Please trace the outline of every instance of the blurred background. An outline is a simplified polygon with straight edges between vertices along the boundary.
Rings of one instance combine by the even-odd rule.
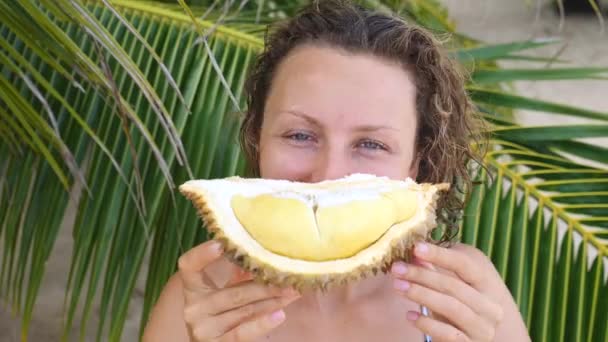
[[[135,280],[118,277],[117,274],[126,268],[132,256],[123,253],[121,260],[127,260],[125,264],[116,270],[115,281],[109,283],[100,283],[100,286],[89,288],[90,275],[78,280],[80,283],[79,287],[71,286],[69,300],[66,301],[66,288],[68,288],[68,279],[72,267],[78,275],[79,266],[74,262],[75,251],[74,241],[85,229],[79,230],[81,233],[75,233],[72,229],[75,224],[81,226],[87,222],[105,222],[106,225],[122,227],[122,232],[131,228],[123,223],[122,218],[119,224],[110,220],[106,222],[106,217],[114,217],[112,213],[118,213],[120,210],[110,208],[111,213],[104,216],[85,216],[79,219],[77,201],[68,203],[67,199],[62,197],[61,201],[66,201],[66,216],[54,217],[52,222],[57,222],[57,225],[60,228],[53,247],[49,250],[48,260],[37,263],[46,267],[43,277],[39,279],[40,285],[37,291],[35,307],[32,299],[28,309],[31,314],[28,331],[28,341],[57,341],[63,337],[76,340],[80,337],[88,341],[99,340],[97,327],[102,317],[106,325],[112,323],[112,327],[108,333],[113,336],[114,340],[134,341],[138,339],[143,314],[150,309],[144,305],[144,297],[154,298],[166,277],[171,273],[170,266],[165,266],[163,273],[152,276],[157,280],[151,282],[148,277],[149,264],[158,265],[159,260],[163,260],[163,265],[172,265],[178,252],[176,248],[172,253],[164,256],[158,250],[162,248],[163,241],[167,241],[162,234],[168,234],[158,226],[176,228],[174,225],[179,216],[167,218],[159,223],[156,220],[151,229],[160,229],[156,231],[158,238],[142,254],[143,261],[139,273],[134,272],[124,274],[136,274]],[[564,16],[560,16],[560,10],[553,0],[443,0],[438,2],[447,9],[447,16],[455,26],[456,31],[479,40],[483,43],[494,45],[521,41],[559,39],[560,42],[525,50],[528,57],[544,58],[544,61],[534,60],[533,58],[519,59],[517,58],[490,59],[487,63],[496,63],[499,68],[505,69],[547,68],[559,64],[557,61],[567,61],[569,63],[565,67],[588,67],[608,68],[608,34],[604,28],[603,20],[597,16],[596,12],[588,11],[586,0],[565,2]],[[547,269],[556,269],[554,276],[559,278],[546,277],[547,285],[558,280],[574,284],[572,288],[567,288],[566,284],[560,287],[557,284],[552,294],[554,296],[559,296],[560,293],[575,293],[581,297],[571,295],[571,298],[578,298],[589,306],[584,309],[575,304],[565,304],[558,308],[547,306],[552,297],[544,297],[533,303],[530,299],[539,293],[533,286],[542,287],[542,284],[531,281],[528,275],[535,273],[524,266],[516,271],[508,274],[521,274],[526,276],[510,278],[509,283],[527,315],[527,323],[541,327],[534,331],[545,338],[536,340],[599,341],[607,336],[605,330],[598,326],[606,323],[605,304],[597,298],[607,288],[605,275],[607,274],[606,265],[606,223],[603,218],[607,217],[605,182],[598,185],[601,194],[594,197],[597,199],[593,212],[583,212],[583,213],[592,213],[601,223],[600,228],[584,230],[588,228],[570,229],[569,232],[572,232],[573,237],[564,233],[574,221],[569,221],[570,209],[572,210],[572,217],[576,217],[578,207],[560,207],[560,240],[566,235],[568,239],[579,242],[584,238],[584,246],[589,245],[589,251],[585,247],[583,256],[589,258],[589,262],[583,262],[573,256],[583,249],[573,249],[568,256],[572,256],[572,261],[564,261],[572,265],[573,272],[563,274],[564,260],[558,261],[552,256],[546,261],[551,264]],[[569,108],[554,108],[553,111],[538,104],[501,106],[498,100],[486,104],[507,107],[518,123],[528,126],[584,124],[581,129],[589,129],[590,124],[599,128],[605,127],[608,116],[608,81],[606,80],[606,72],[601,70],[587,71],[584,70],[575,75],[588,75],[576,77],[563,74],[559,77],[555,75],[537,76],[545,79],[534,79],[535,77],[506,77],[507,82],[501,83],[511,93],[525,97],[570,106]],[[598,130],[580,137],[576,134],[578,127],[572,126],[563,139],[577,138],[577,141],[585,142],[601,148],[594,149],[590,147],[581,148],[580,150],[585,152],[575,153],[572,148],[561,152],[571,156],[572,160],[581,163],[575,167],[569,164],[559,164],[559,166],[570,170],[584,170],[573,172],[568,176],[575,180],[578,176],[587,172],[596,176],[589,176],[592,183],[594,179],[605,179],[607,170],[605,148],[608,148],[608,130],[603,133]],[[15,291],[26,288],[27,280],[23,283],[13,283],[10,292],[4,284],[2,307],[0,306],[0,342],[20,340],[24,330],[20,314],[12,315],[17,306],[23,308],[23,302],[16,304],[6,298],[13,298]],[[496,242],[498,247],[485,246],[494,252],[493,257],[498,265],[512,259],[517,247],[509,247],[509,243]],[[4,244],[0,246],[0,250],[4,256],[3,272],[9,269],[9,264],[14,263],[16,268],[25,267],[26,263],[21,264],[13,259],[7,265],[6,261],[11,249],[6,247],[10,245],[11,237],[0,230],[0,237],[3,238]],[[567,317],[565,313],[567,308],[586,312],[575,327],[566,326],[565,323]],[[68,334],[64,335],[63,326],[66,320],[64,315],[64,303],[70,303],[72,317]],[[504,134],[503,138],[523,145],[527,139],[525,135],[516,135],[522,133],[519,131],[513,131],[513,135]],[[565,324],[561,330],[552,335],[553,333],[543,333],[542,327],[547,327],[546,321],[552,319],[552,324]],[[540,254],[533,243],[524,241],[521,243],[527,247],[521,247],[529,255],[535,256]],[[71,192],[78,198],[82,198],[82,186],[75,182],[70,186]],[[205,237],[192,233],[187,244],[182,241],[182,249]],[[102,307],[103,299],[100,296],[106,296],[106,289],[112,289],[111,294],[104,298],[112,298],[112,307]],[[470,238],[479,245],[488,242],[482,238],[474,238],[470,230],[466,230],[464,239]],[[555,317],[544,317],[543,314],[532,309],[545,303],[546,305],[542,307],[545,312],[556,312]],[[113,239],[107,244],[93,247],[79,247],[85,250],[88,248],[103,249],[117,244]],[[166,82],[157,88],[162,95],[172,92]],[[95,266],[95,268],[102,275],[112,274],[113,270]],[[575,276],[574,269],[583,269],[583,273],[588,271],[591,274],[588,278],[583,275]],[[423,22],[425,18],[424,7],[414,8]],[[552,153],[532,144],[526,147],[542,153]],[[87,325],[82,324],[82,309],[88,309]],[[191,229],[197,229],[195,217],[190,212]],[[5,226],[12,224],[18,226],[19,218],[5,221]],[[218,176],[229,172],[209,170],[208,174]],[[17,184],[16,178],[7,177],[9,186]],[[0,194],[0,210],[8,210]],[[522,189],[534,189],[534,183],[526,183]],[[6,10],[10,3],[4,0],[0,11]],[[137,23],[137,17],[131,12],[126,16]],[[109,197],[105,197],[104,205],[109,207],[112,202]],[[2,37],[7,39],[6,42],[12,42],[7,37],[15,38],[6,34],[6,26]],[[3,158],[9,156],[6,148],[0,150]],[[229,103],[229,97],[222,92],[222,101]],[[175,182],[188,177],[183,171]],[[539,138],[535,140],[540,146],[547,142]],[[599,9],[602,10],[607,6],[606,3],[599,2]],[[4,25],[10,22],[8,17],[1,17]],[[87,158],[83,158],[77,153],[76,158],[79,163]],[[566,146],[565,139],[557,142],[549,139],[546,141],[563,143],[561,146]],[[26,229],[25,236],[31,232],[27,231],[27,225],[21,225],[19,229]],[[506,216],[500,216],[499,212],[491,214],[503,220]],[[547,229],[549,237],[559,233]],[[552,252],[557,255],[557,248],[551,247],[548,255]],[[154,76],[157,79],[162,78],[161,72],[156,72]],[[74,293],[81,291],[81,297],[74,299]],[[25,169],[36,169],[38,166],[22,166]],[[154,186],[161,187],[161,181],[154,181]],[[541,110],[532,110],[526,107],[542,107]],[[154,177],[162,179],[162,175],[157,171]],[[514,178],[508,178],[508,171],[504,180],[511,182]],[[494,67],[487,64],[481,66],[492,70]],[[592,192],[593,189],[582,189],[581,191],[587,193]],[[186,149],[193,144],[191,139],[189,145],[186,137]],[[93,264],[94,257],[83,264]],[[39,66],[42,61],[37,60],[32,65]],[[571,190],[558,188],[557,191],[569,192]],[[247,26],[241,26],[244,32],[249,32]],[[21,184],[21,189],[27,188],[27,182]],[[91,302],[85,305],[85,298],[91,298]],[[504,266],[504,274],[512,268]],[[56,182],[50,175],[47,182]],[[508,188],[503,189],[503,194],[509,194]],[[126,299],[118,300],[123,292]],[[126,250],[134,246],[120,246]],[[11,167],[5,165],[10,175]],[[131,215],[134,216],[135,209],[131,208]],[[385,3],[394,4],[395,1],[385,1]],[[583,222],[582,219],[575,222],[575,225]],[[538,242],[538,236],[530,238]],[[176,39],[174,31],[173,35],[166,35]],[[163,217],[171,216],[170,214],[159,215]],[[527,265],[528,259],[520,264]],[[250,27],[252,34],[258,34]],[[231,129],[234,132],[233,125],[225,129]],[[547,134],[546,131],[533,134]],[[591,235],[595,240],[586,239]],[[14,27],[18,27],[18,23],[12,23]],[[171,101],[175,102],[175,96],[172,96]],[[572,115],[572,113],[582,113],[581,115]],[[556,179],[548,177],[549,182]],[[488,188],[489,194],[494,188]],[[38,111],[43,114],[44,108]],[[571,108],[582,108],[580,111]],[[526,205],[518,206],[519,210]],[[598,248],[601,252],[598,259]],[[576,282],[580,279],[581,283],[577,285]],[[95,277],[96,283],[101,281]],[[550,136],[553,131],[547,131]],[[231,170],[237,170],[235,165]],[[591,171],[582,168],[589,167]],[[45,197],[47,199],[60,197]],[[582,232],[592,232],[584,235]],[[224,46],[225,51],[230,47]],[[87,174],[87,178],[94,177]],[[167,0],[166,3],[175,3]],[[112,139],[105,136],[103,139]],[[78,146],[77,143],[69,146]],[[39,210],[37,207],[30,210]],[[555,112],[568,112],[561,114]],[[185,80],[183,82],[192,85]],[[583,266],[589,266],[588,270]],[[595,305],[592,303],[599,302]]]
[[[560,38],[564,44],[531,50],[530,54],[540,56],[555,55],[578,66],[591,66],[606,67],[608,63],[608,32],[588,1],[564,1],[564,17],[560,17],[560,11],[554,0],[522,0],[508,1],[490,0],[486,1],[468,0],[442,0],[441,3],[447,8],[459,31],[486,42],[501,43],[537,38]],[[597,109],[606,112],[608,108],[608,82],[601,80],[581,80],[571,81],[567,80],[557,82],[527,81],[513,82],[518,93],[540,99]],[[547,114],[525,110],[518,110],[516,116],[522,122],[532,124],[545,124],[552,121],[565,123],[598,121]],[[501,61],[500,64],[506,67],[529,67],[532,63],[517,61]],[[585,140],[603,146],[608,146],[608,138],[592,138]],[[598,5],[607,13],[608,1],[599,1]]]

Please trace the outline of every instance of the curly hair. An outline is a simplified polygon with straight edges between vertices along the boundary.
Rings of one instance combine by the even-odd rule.
[[[368,9],[347,0],[316,0],[287,21],[269,28],[265,37],[265,48],[255,61],[245,85],[244,91],[247,101],[247,108],[240,131],[240,142],[252,176],[259,176],[258,148],[265,104],[277,66],[294,48],[303,44],[315,44],[343,49],[352,53],[370,54],[396,62],[413,75],[416,90],[417,130],[415,151],[418,161],[418,175],[416,181],[434,183],[447,182],[451,184],[450,190],[442,194],[437,208],[439,225],[445,225],[439,242],[450,242],[458,232],[458,221],[472,185],[467,163],[471,160],[480,161],[481,157],[471,142],[481,140],[480,120],[475,116],[472,103],[465,89],[465,76],[458,64],[451,60],[439,41],[429,32],[396,16]]]

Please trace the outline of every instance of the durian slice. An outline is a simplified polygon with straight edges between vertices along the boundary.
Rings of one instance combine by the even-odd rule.
[[[311,183],[294,182],[283,180],[232,177],[208,180],[191,180],[180,186],[180,191],[193,202],[206,227],[224,245],[227,257],[257,277],[260,281],[279,286],[293,286],[300,290],[311,289],[327,289],[334,284],[343,284],[385,271],[394,259],[408,259],[411,247],[418,240],[425,239],[436,224],[435,210],[438,192],[448,188],[448,184],[418,184],[409,178],[404,181],[364,174],[354,174],[340,179]]]

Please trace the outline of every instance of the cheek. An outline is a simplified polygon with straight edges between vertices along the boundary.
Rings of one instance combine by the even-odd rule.
[[[260,150],[260,177],[270,179],[285,179],[295,181],[301,181],[308,182],[312,175],[321,171],[315,169],[317,165],[316,155],[315,151],[294,148],[284,145],[280,144],[265,144]],[[355,173],[366,173],[395,179],[416,178],[416,169],[411,167],[411,160],[402,156],[396,156],[375,159],[363,158],[347,154],[343,156],[333,156],[328,164],[339,162],[343,168],[342,172],[346,174]],[[328,168],[336,168],[336,165],[327,165]]]
[[[374,175],[387,177],[393,179],[400,179],[402,180],[408,177],[415,179],[415,171],[410,167],[410,163],[405,158],[397,157],[387,158],[381,160],[369,160],[359,163],[358,172],[374,174]]]
[[[305,151],[287,147],[275,142],[264,143],[260,143],[260,158],[259,162],[260,174],[261,178],[274,179],[285,179],[295,181],[306,179],[311,172],[312,165],[314,165],[310,151]]]

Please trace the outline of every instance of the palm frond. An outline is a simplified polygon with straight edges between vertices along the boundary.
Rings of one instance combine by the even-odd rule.
[[[468,86],[467,88],[473,100],[478,104],[485,104],[496,107],[508,108],[514,110],[529,110],[557,114],[561,114],[574,117],[604,121],[608,120],[608,112],[604,112],[578,107],[571,106],[564,104],[549,102],[514,94],[504,91],[490,90],[475,86]]]
[[[602,294],[608,287],[605,271],[608,260],[608,244],[605,221],[608,214],[608,181],[606,171],[582,167],[563,159],[564,166],[556,166],[553,160],[557,157],[545,155],[507,141],[496,140],[493,144],[504,147],[490,152],[485,161],[496,176],[492,181],[485,172],[479,172],[478,177],[484,184],[475,191],[465,214],[462,232],[462,241],[475,245],[486,252],[490,256],[509,287],[525,319],[534,341],[568,340],[577,341],[600,341],[606,338],[605,325],[600,323],[608,316],[608,308],[603,301]],[[535,159],[521,157],[530,156]]]
[[[545,81],[592,79],[600,80],[608,78],[608,68],[552,68],[542,69],[538,69],[482,69],[476,70],[473,74],[473,81],[477,84],[520,81],[524,80]]]
[[[487,61],[509,58],[513,57],[513,53],[539,48],[559,42],[557,39],[535,39],[525,41],[488,45],[464,48],[460,47],[453,53],[453,57],[463,62],[480,60]]]

